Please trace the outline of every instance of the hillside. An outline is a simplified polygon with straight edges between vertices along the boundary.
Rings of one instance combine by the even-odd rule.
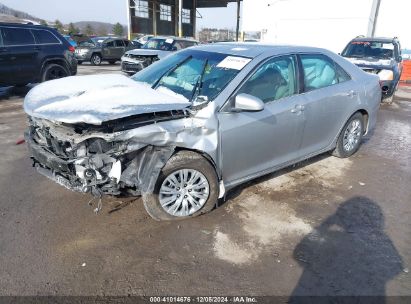
[[[16,23],[24,22],[28,22],[39,23],[43,20],[41,19],[33,16],[27,13],[10,8],[0,3],[0,22],[18,22]]]
[[[96,34],[103,33],[112,33],[113,28],[114,24],[102,22],[94,21],[82,21],[80,22],[74,22],[75,27],[79,28],[81,32],[83,32],[84,33],[86,28],[88,24],[93,28]],[[124,29],[123,32],[126,33],[126,28],[123,26]]]

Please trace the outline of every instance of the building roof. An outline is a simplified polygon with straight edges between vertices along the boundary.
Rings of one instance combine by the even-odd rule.
[[[237,2],[237,0],[197,0],[197,8],[204,8],[223,7],[227,7],[228,3],[233,2]],[[243,0],[239,0],[241,1]]]

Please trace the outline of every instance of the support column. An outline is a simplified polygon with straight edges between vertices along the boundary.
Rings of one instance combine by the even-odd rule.
[[[197,39],[196,34],[196,27],[197,5],[197,0],[193,0],[193,4],[192,15],[193,13],[192,20],[193,34],[193,38],[196,39]]]
[[[183,33],[182,18],[183,1],[184,0],[179,0],[179,16],[178,14],[179,20],[178,18],[179,22],[179,37],[183,37]]]
[[[152,12],[153,14],[153,35],[156,36],[157,36],[157,4],[155,0],[153,0]]]
[[[126,4],[127,20],[128,24],[127,25],[127,36],[128,40],[131,40],[132,31],[132,27],[131,16],[130,0],[126,0]]]
[[[240,0],[237,0],[237,18],[236,35],[236,41],[239,41],[239,37],[240,23]]]
[[[369,21],[369,25],[368,29],[367,36],[372,37],[374,37],[375,36],[378,18],[381,1],[382,0],[373,0],[372,8]]]

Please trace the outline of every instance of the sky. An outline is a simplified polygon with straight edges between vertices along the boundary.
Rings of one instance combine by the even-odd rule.
[[[127,24],[126,9],[127,0],[70,0],[69,2],[58,0],[0,0],[1,3],[11,8],[23,11],[37,17],[51,21],[58,19],[64,23],[83,21],[99,21],[113,23],[119,22],[123,24]],[[228,8],[199,9],[199,13],[197,13],[197,17],[203,16],[197,19],[197,24],[199,29],[206,27],[211,27],[235,29],[236,25],[236,4],[229,4]]]

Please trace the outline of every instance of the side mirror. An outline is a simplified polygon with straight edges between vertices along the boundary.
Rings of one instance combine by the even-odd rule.
[[[241,111],[262,111],[264,108],[264,102],[260,99],[257,97],[247,94],[243,93],[238,95],[235,98],[235,103],[234,108]]]
[[[173,46],[172,49],[172,51],[177,51],[177,47],[175,46]]]

